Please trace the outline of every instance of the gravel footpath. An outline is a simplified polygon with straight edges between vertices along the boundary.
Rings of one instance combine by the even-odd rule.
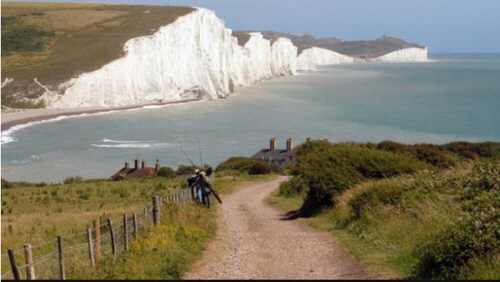
[[[263,200],[287,178],[281,177],[272,181],[248,184],[225,198],[218,210],[218,232],[215,239],[211,242],[203,254],[202,258],[193,265],[192,270],[184,275],[183,279],[360,279],[371,277],[357,263],[351,256],[337,252],[338,242],[328,233],[315,231],[298,220],[283,220],[283,214],[267,205]]]

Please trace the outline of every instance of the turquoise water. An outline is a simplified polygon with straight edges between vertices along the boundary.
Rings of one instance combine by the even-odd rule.
[[[175,167],[189,162],[181,151],[181,145],[195,162],[200,162],[197,138],[199,138],[204,162],[213,165],[235,155],[249,156],[268,145],[270,136],[278,138],[278,147],[285,147],[285,138],[292,137],[295,143],[303,142],[306,137],[326,138],[332,141],[379,141],[389,139],[407,143],[427,142],[442,143],[456,140],[477,141],[500,141],[500,55],[488,56],[440,56],[427,63],[379,63],[326,66],[319,71],[265,81],[239,89],[238,93],[227,99],[170,106],[63,119],[23,128],[2,139],[13,138],[13,141],[2,145],[2,177],[8,180],[60,181],[69,176],[78,175],[84,177],[108,177],[123,166],[125,160],[132,160],[137,156],[144,157],[151,166],[157,157],[166,165]]]

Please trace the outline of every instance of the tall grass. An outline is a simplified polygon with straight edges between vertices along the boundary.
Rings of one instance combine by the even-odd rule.
[[[331,231],[342,240],[349,249],[359,258],[362,263],[386,278],[465,279],[484,279],[499,278],[500,252],[500,162],[482,162],[472,167],[468,166],[452,170],[436,172],[430,171],[421,171],[413,175],[405,175],[389,179],[368,181],[351,187],[336,198],[335,206],[310,219],[309,222],[318,228]],[[292,202],[294,198],[273,197],[274,202]]]
[[[332,144],[326,141],[312,141],[305,144],[298,152],[298,164],[293,168],[294,179],[281,185],[279,195],[269,200],[283,208],[297,203],[297,199],[304,198],[298,215],[314,216],[308,221],[318,228],[334,232],[362,262],[385,277],[398,278],[454,279],[459,278],[499,278],[497,270],[500,246],[500,143],[488,142],[479,143],[457,142],[441,145],[424,144],[408,145],[387,141],[376,144]]]
[[[34,251],[35,260],[53,252],[56,248],[56,236],[63,235],[63,248],[70,248],[86,242],[86,228],[92,228],[92,221],[99,218],[102,224],[106,225],[107,218],[112,218],[116,228],[121,228],[122,215],[136,213],[140,220],[144,217],[143,208],[147,206],[151,207],[151,198],[156,195],[164,197],[176,193],[182,188],[187,186],[187,179],[177,178],[172,179],[161,177],[119,181],[101,180],[83,180],[77,177],[65,179],[65,183],[52,185],[44,184],[2,182],[2,253],[14,248],[18,264],[24,261],[22,246],[28,243],[36,247]],[[157,228],[149,228],[142,232],[139,240],[131,244],[131,252],[112,264],[109,239],[103,243],[104,263],[95,270],[89,268],[88,252],[85,245],[73,250],[65,257],[67,277],[73,279],[129,278],[133,279],[152,278],[178,278],[194,258],[201,250],[215,230],[214,213],[195,205],[184,206],[173,204],[162,205],[161,226]],[[231,192],[242,181],[265,180],[267,176],[250,176],[237,172],[230,175],[218,174],[214,182],[214,188],[222,195]],[[53,271],[43,278],[57,278],[57,263],[52,259],[38,266],[37,275],[52,267]],[[6,274],[10,269],[8,257],[2,256],[1,272]],[[122,252],[124,242],[119,243]],[[102,233],[107,232],[105,226]],[[153,262],[160,256],[158,262]],[[121,240],[121,236],[116,237]]]

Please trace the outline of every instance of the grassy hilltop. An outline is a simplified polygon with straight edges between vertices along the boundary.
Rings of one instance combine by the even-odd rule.
[[[83,73],[96,70],[108,63],[124,55],[123,46],[126,41],[132,38],[153,34],[158,28],[174,21],[179,17],[190,13],[194,9],[189,7],[174,7],[84,4],[46,3],[24,3],[2,2],[2,79],[11,78],[15,80],[2,89],[2,105],[10,107],[39,107],[43,104],[32,105],[22,97],[36,98],[43,92],[42,88],[33,81],[34,77],[44,85],[53,86]]]
[[[356,58],[375,58],[391,52],[406,48],[414,47],[423,49],[425,47],[414,43],[406,42],[405,40],[390,36],[383,36],[383,37],[371,40],[345,41],[338,38],[316,38],[310,35],[296,35],[271,31],[262,31],[263,34],[266,39],[273,41],[280,37],[285,37],[290,39],[298,48],[298,55],[304,50],[313,47],[318,47],[327,49]]]

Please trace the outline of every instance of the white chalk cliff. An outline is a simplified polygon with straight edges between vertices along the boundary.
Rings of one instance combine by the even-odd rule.
[[[353,58],[324,48],[313,47],[303,50],[299,55],[297,59],[298,70],[316,70],[316,65],[327,65],[345,63],[352,63],[354,59]]]
[[[410,48],[406,48],[394,51],[378,57],[370,59],[367,61],[376,62],[419,62],[428,61],[427,47],[424,48],[412,47]]]
[[[304,50],[297,58],[297,48],[288,38],[280,38],[272,43],[257,32],[250,33],[250,37],[243,47],[239,45],[236,37],[231,36],[232,31],[224,26],[223,21],[215,16],[215,12],[199,7],[196,11],[178,18],[175,22],[160,28],[155,34],[131,39],[124,44],[125,56],[109,63],[95,71],[83,74],[60,85],[58,91],[46,91],[43,97],[48,108],[107,107],[121,106],[152,102],[176,101],[188,98],[203,96],[213,99],[226,97],[240,86],[251,84],[261,80],[279,76],[294,75],[299,70],[314,70],[317,64],[334,64],[352,62],[352,58],[333,51],[315,47]],[[403,50],[401,54],[392,55],[388,54],[379,59],[388,61],[399,58],[410,58],[413,54]]]

